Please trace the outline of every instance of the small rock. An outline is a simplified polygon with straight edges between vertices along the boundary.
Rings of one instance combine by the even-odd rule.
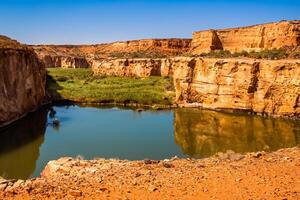
[[[144,110],[140,108],[135,111],[139,112],[142,112]]]
[[[158,188],[152,185],[150,185],[148,189],[150,192],[153,192],[158,190]]]
[[[152,160],[148,159],[144,159],[144,164],[152,164]]]
[[[8,186],[13,186],[14,183],[12,182],[8,182]]]
[[[258,158],[262,156],[262,153],[261,152],[258,152],[254,153],[253,157],[256,158]]]
[[[229,159],[232,161],[237,161],[242,160],[245,156],[242,155],[237,153],[234,153],[229,155]]]
[[[220,160],[224,160],[228,159],[229,155],[228,157],[228,154],[222,152],[218,152],[216,155]]]
[[[233,154],[234,154],[236,153],[232,150],[228,150],[227,149],[226,154],[230,154],[228,155]]]
[[[137,181],[135,179],[132,183],[134,186],[137,185]]]
[[[138,173],[135,173],[135,177],[138,177],[142,175],[140,172],[136,172]]]
[[[25,182],[23,180],[19,180],[15,182],[13,186],[15,188],[19,187]]]
[[[99,190],[103,192],[107,191],[109,190],[105,187],[101,187]]]
[[[82,192],[78,190],[71,190],[69,193],[71,196],[78,197],[82,196]]]
[[[163,163],[163,167],[167,168],[171,168],[175,166],[174,165],[168,162],[163,162],[162,165]]]
[[[170,159],[173,160],[171,161],[178,160],[178,158],[176,155]]]
[[[239,178],[234,181],[239,182],[243,179]]]
[[[198,164],[198,168],[205,168],[205,165],[203,164]]]
[[[289,157],[284,157],[284,160],[287,161],[291,161],[293,160]]]
[[[0,191],[4,191],[6,189],[7,185],[7,183],[2,183],[4,184],[0,184]]]

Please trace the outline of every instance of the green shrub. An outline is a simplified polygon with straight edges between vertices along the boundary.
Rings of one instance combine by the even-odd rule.
[[[148,58],[163,58],[168,57],[168,55],[158,52],[139,51],[135,51],[137,52],[113,52],[109,54],[109,57],[116,58]]]
[[[274,49],[272,50],[264,50],[257,52],[253,52],[255,51],[248,52],[244,50],[240,52],[231,53],[230,51],[226,50],[214,50],[208,53],[203,53],[199,56],[206,57],[225,58],[240,57],[247,57],[259,59],[272,59],[270,60],[287,58],[288,54],[285,50],[281,49]],[[295,57],[300,56],[297,54],[295,54]]]
[[[272,59],[270,60],[278,59],[282,59],[287,57],[287,54],[285,50],[281,49],[275,49],[271,50],[265,50],[258,52],[250,52],[250,57],[260,59]]]

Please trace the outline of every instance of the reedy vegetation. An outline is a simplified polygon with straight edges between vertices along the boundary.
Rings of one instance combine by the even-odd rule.
[[[138,104],[149,105],[156,104],[171,105],[173,101],[174,91],[171,77],[158,77],[154,76],[146,78],[122,77],[93,76],[91,69],[72,69],[52,68],[48,68],[47,73],[47,88],[53,99],[58,100],[68,100],[76,102],[89,103],[109,103],[132,104]]]

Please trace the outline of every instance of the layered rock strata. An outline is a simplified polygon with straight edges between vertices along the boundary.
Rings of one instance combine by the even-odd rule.
[[[271,115],[300,117],[300,60],[279,60],[275,61],[250,59],[233,58],[229,59],[205,58],[178,57],[167,59],[118,59],[100,63],[93,65],[94,75],[132,76],[141,77],[147,77],[153,75],[164,76],[173,75],[174,82],[176,93],[176,103],[185,106],[196,106],[214,109],[234,109],[245,110],[257,113],[263,113]]]
[[[45,72],[44,65],[40,61],[32,49],[18,43],[4,36],[0,36],[0,107],[0,126],[3,126],[19,118],[29,112],[34,110],[42,104],[45,94]]]
[[[143,39],[145,40],[140,40],[124,41],[104,44],[88,45],[34,45],[32,46],[37,54],[39,55],[40,59],[44,61],[47,67],[79,68],[85,68],[91,66],[91,61],[95,60],[99,60],[106,59],[112,57],[122,57],[129,53],[133,53],[146,54],[154,56],[158,55],[171,56],[177,55],[188,52],[190,48],[191,43],[191,39]]]
[[[212,50],[220,49],[223,50],[228,50],[232,52],[251,51],[260,51],[265,49],[294,48],[300,46],[300,23],[299,19],[294,21],[283,21],[275,23],[264,24],[245,27],[213,30],[194,32],[191,47],[191,53],[196,54],[206,53]]]
[[[44,61],[45,65],[45,67],[50,68],[54,68],[58,67],[65,68],[87,68],[91,67],[91,62],[87,61],[89,60],[83,57],[66,56],[46,55],[45,55],[40,57],[41,60]]]
[[[120,76],[138,77],[161,76],[168,76],[172,74],[172,70],[170,62],[170,59],[150,59],[146,58],[144,59],[115,59],[99,61],[94,61],[92,69],[95,75]]]
[[[185,105],[196,103],[202,107],[216,109],[237,109],[253,111],[253,112],[284,116],[300,116],[300,60],[288,60],[272,61],[249,59],[189,59],[189,65],[182,66],[176,65],[173,67],[174,75],[174,80],[176,91],[176,101]]]

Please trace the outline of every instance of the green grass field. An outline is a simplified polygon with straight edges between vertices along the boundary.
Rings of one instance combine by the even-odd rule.
[[[174,95],[172,79],[169,77],[154,77],[144,78],[122,77],[95,77],[90,69],[73,69],[51,68],[47,68],[47,89],[55,100],[67,100],[84,103],[104,103],[137,104],[150,105],[155,104],[170,105],[172,104]]]

